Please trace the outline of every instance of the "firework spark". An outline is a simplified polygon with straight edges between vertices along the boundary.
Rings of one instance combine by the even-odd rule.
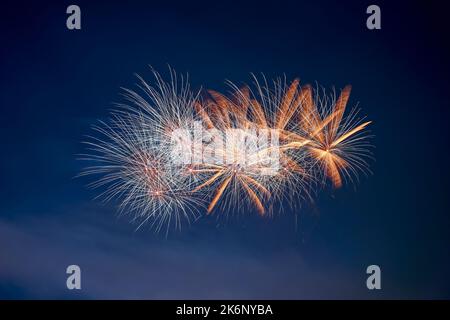
[[[120,199],[121,210],[130,213],[143,224],[149,220],[158,230],[173,223],[179,228],[182,221],[198,217],[204,205],[206,213],[233,211],[245,204],[254,209],[261,215],[271,214],[274,202],[296,204],[302,199],[311,199],[315,187],[326,184],[328,179],[334,188],[340,188],[346,180],[352,182],[359,172],[368,172],[366,160],[370,155],[366,129],[370,122],[358,117],[358,109],[353,109],[345,116],[351,88],[347,85],[337,98],[309,85],[302,85],[297,78],[288,85],[284,79],[277,79],[270,86],[264,76],[262,82],[255,76],[253,86],[237,86],[229,81],[230,91],[228,96],[212,90],[193,94],[187,80],[171,71],[171,82],[166,82],[154,71],[156,86],[151,86],[139,77],[141,94],[125,88],[124,95],[128,103],[120,104],[109,120],[93,127],[100,137],[89,137],[87,143],[89,152],[81,158],[92,163],[81,175],[102,175],[90,186],[106,188],[101,195],[105,200]]]

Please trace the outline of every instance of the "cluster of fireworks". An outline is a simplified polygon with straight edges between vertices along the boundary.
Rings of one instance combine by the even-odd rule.
[[[109,120],[94,127],[99,135],[89,137],[87,143],[89,152],[81,158],[93,164],[83,171],[82,175],[97,175],[101,177],[90,185],[104,189],[100,196],[105,200],[120,199],[121,210],[131,214],[142,224],[148,221],[157,229],[174,224],[178,228],[183,220],[188,221],[201,215],[202,211],[207,214],[242,211],[258,213],[263,216],[282,211],[283,205],[297,206],[303,200],[311,200],[315,190],[330,183],[332,187],[339,188],[346,182],[353,182],[360,172],[369,172],[366,160],[371,156],[366,127],[371,123],[360,117],[356,108],[345,114],[351,88],[347,85],[337,97],[335,92],[328,94],[322,89],[308,85],[301,86],[298,78],[288,84],[285,79],[277,79],[270,84],[263,76],[261,81],[254,77],[253,86],[238,86],[229,82],[229,91],[226,95],[210,90],[193,94],[186,79],[171,72],[171,80],[166,82],[155,72],[155,85],[151,86],[139,77],[140,93],[125,88],[126,104],[120,104]]]

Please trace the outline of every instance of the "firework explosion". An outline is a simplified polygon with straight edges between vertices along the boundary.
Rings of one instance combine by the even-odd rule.
[[[351,87],[346,85],[337,98],[335,93],[327,94],[324,90],[307,85],[301,86],[298,78],[288,84],[280,78],[270,84],[263,76],[262,82],[255,77],[252,85],[239,87],[229,81],[230,90],[227,95],[210,90],[193,93],[186,79],[170,71],[170,82],[166,82],[154,71],[155,85],[151,86],[139,77],[141,94],[128,89],[124,90],[125,104],[119,104],[109,120],[94,127],[98,135],[89,137],[87,143],[88,153],[80,157],[91,164],[80,175],[100,175],[99,179],[89,185],[95,188],[101,187],[105,190],[98,196],[105,200],[120,199],[120,211],[129,213],[142,224],[149,222],[158,230],[165,226],[181,227],[182,221],[189,221],[205,214],[243,210],[254,211],[263,216],[272,214],[276,205],[282,211],[283,202],[294,206],[312,198],[314,191],[330,183],[333,188],[340,188],[346,182],[353,182],[360,172],[369,172],[366,159],[370,157],[367,128],[370,123],[359,116],[356,108],[345,114]]]

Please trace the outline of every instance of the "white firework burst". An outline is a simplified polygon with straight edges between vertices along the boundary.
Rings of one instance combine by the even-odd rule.
[[[88,147],[89,154],[82,155],[81,159],[94,163],[83,171],[80,175],[102,175],[98,180],[89,185],[94,188],[106,188],[99,196],[105,200],[119,199],[121,211],[132,214],[134,220],[139,222],[139,227],[148,222],[158,230],[173,225],[178,229],[183,222],[198,218],[198,210],[201,205],[201,199],[191,194],[191,181],[189,176],[180,174],[182,168],[172,165],[170,135],[174,129],[188,126],[194,122],[193,105],[195,98],[190,92],[188,82],[181,77],[179,81],[175,73],[171,71],[171,82],[165,83],[159,74],[154,71],[157,87],[151,87],[139,77],[142,94],[125,88],[125,95],[128,103],[118,105],[118,109],[113,112],[108,122],[101,122],[92,128],[101,136],[90,136],[85,143]]]

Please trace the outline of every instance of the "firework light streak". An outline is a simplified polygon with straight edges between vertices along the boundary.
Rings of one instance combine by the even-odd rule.
[[[115,198],[120,199],[120,211],[130,213],[142,224],[149,222],[158,230],[165,226],[180,227],[182,221],[189,221],[207,213],[236,211],[240,208],[253,209],[261,215],[273,214],[273,205],[296,204],[301,200],[311,199],[314,191],[330,182],[332,188],[341,188],[345,181],[352,182],[360,172],[369,172],[366,161],[370,156],[367,129],[370,122],[360,118],[355,107],[345,116],[351,88],[346,85],[337,98],[334,92],[330,95],[323,90],[306,85],[301,86],[297,78],[288,85],[284,79],[278,79],[271,84],[263,77],[262,81],[253,75],[253,86],[237,86],[229,81],[230,93],[226,95],[213,91],[192,93],[187,78],[179,77],[172,70],[170,82],[166,82],[154,71],[155,85],[151,86],[139,77],[141,94],[124,88],[125,104],[119,104],[109,120],[94,127],[97,134],[86,141],[88,152],[80,158],[91,163],[80,175],[100,175],[99,179],[89,185],[95,188],[101,187],[104,191],[98,196],[107,201]]]

